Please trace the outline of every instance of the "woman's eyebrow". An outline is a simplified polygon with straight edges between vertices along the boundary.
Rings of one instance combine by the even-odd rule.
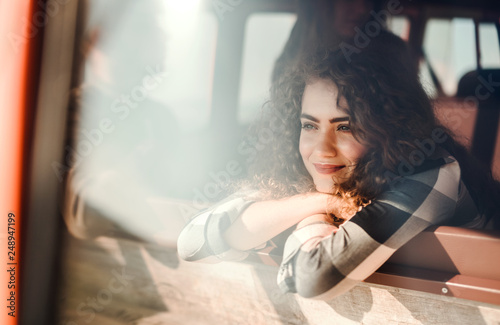
[[[347,115],[346,117],[342,117],[334,118],[328,121],[331,123],[334,123],[346,121],[349,121],[349,117]]]
[[[329,120],[330,123],[334,123],[346,121],[349,121],[349,117],[347,116],[343,117],[340,117]],[[301,118],[305,118],[318,123],[319,121],[318,119],[308,114],[302,113],[300,117]]]
[[[310,120],[314,122],[318,122],[320,121],[316,118],[308,114],[306,114],[302,113],[300,117],[301,118],[305,118]]]

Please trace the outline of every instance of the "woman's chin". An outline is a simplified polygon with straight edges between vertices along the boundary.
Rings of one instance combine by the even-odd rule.
[[[323,184],[319,184],[317,185],[316,186],[316,190],[319,192],[327,194],[333,194],[333,185],[328,186]]]

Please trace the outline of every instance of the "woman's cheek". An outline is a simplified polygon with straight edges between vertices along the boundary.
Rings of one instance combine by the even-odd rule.
[[[351,138],[352,139],[344,139],[338,143],[338,149],[342,152],[343,156],[347,158],[351,161],[356,161],[358,160],[365,154],[366,150],[365,146],[355,140]]]
[[[302,158],[306,158],[311,154],[312,150],[312,145],[311,138],[310,140],[307,136],[303,136],[301,135],[299,142],[299,151],[302,157]]]

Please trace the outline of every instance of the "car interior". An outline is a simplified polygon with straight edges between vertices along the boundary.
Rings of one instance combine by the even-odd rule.
[[[176,239],[183,226],[198,211],[228,195],[227,184],[245,177],[248,164],[272,134],[249,136],[247,132],[268,100],[274,66],[296,23],[299,1],[293,0],[150,0],[146,1],[102,0],[53,1],[35,8],[50,17],[33,49],[38,68],[36,75],[36,104],[33,110],[27,167],[31,176],[26,185],[25,219],[23,228],[22,324],[185,324],[214,323],[226,319],[227,324],[264,322],[265,316],[274,319],[269,324],[320,324],[328,315],[323,306],[298,299],[278,297],[272,279],[282,258],[280,246],[245,261],[212,268],[187,265],[176,256]],[[386,18],[387,29],[405,41],[424,87],[432,101],[439,120],[500,180],[500,3],[483,0],[392,0],[382,2],[377,12],[398,8]],[[368,292],[370,301],[360,302],[360,312],[339,304],[335,312],[357,323],[374,311],[365,306],[375,305],[377,290],[387,289],[393,300],[404,294],[424,304],[427,293],[439,297],[439,305],[469,313],[469,320],[490,325],[500,312],[500,232],[441,226],[427,229],[403,247],[348,298],[355,301]],[[414,319],[422,321],[420,307],[401,300]],[[261,310],[262,316],[248,316],[252,305]],[[196,309],[212,311],[203,316],[188,313]],[[214,276],[222,271],[228,280]],[[243,291],[244,302],[234,291]],[[433,320],[444,317],[435,311]],[[223,303],[215,309],[217,299]]]

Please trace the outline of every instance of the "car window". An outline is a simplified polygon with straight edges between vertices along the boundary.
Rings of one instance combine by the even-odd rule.
[[[88,22],[85,27],[86,50],[83,65],[83,80],[77,92],[78,113],[74,130],[75,137],[70,151],[78,158],[78,168],[92,174],[122,166],[126,175],[136,175],[149,187],[159,188],[176,180],[165,181],[163,176],[183,148],[182,139],[207,127],[210,113],[211,89],[217,30],[217,20],[213,14],[177,5],[173,2],[154,1],[142,2],[108,2],[90,1]]]
[[[500,55],[499,36],[497,32],[496,27],[494,23],[481,23],[479,26],[479,38],[480,42],[481,62],[483,68],[500,68]]]
[[[390,16],[387,23],[389,30],[391,31],[396,35],[400,37],[404,40],[408,40],[410,26],[410,22],[407,16]]]
[[[271,83],[271,76],[275,61],[281,53],[293,27],[296,19],[296,15],[291,13],[256,13],[249,17],[246,24],[241,83],[239,102],[238,119],[241,124],[246,124],[250,122],[255,118],[264,102],[269,98],[269,90]]]
[[[441,84],[445,95],[450,96],[455,95],[458,83],[461,77],[468,72],[477,68],[477,62],[475,36],[475,28],[473,19],[467,18],[441,19],[433,18],[428,21],[426,26],[423,45],[424,51],[428,61],[421,65],[421,74],[423,83],[431,96],[436,96],[436,90],[430,78],[427,63],[431,65]],[[500,59],[498,38],[494,24],[485,24],[481,23],[479,29],[481,56],[481,64],[483,68],[487,68],[500,67]]]
[[[218,21],[214,14],[191,4],[172,1],[88,1],[87,16],[81,44],[83,59],[80,68],[83,82],[74,90],[75,110],[71,127],[72,138],[65,151],[67,163],[71,165],[66,192],[67,218],[85,218],[87,224],[95,216],[99,216],[100,223],[111,222],[130,232],[146,237],[159,228],[160,216],[166,212],[156,213],[158,206],[151,202],[157,198],[190,198],[193,194],[193,181],[203,178],[203,170],[200,166],[206,145],[203,140],[210,118],[211,92]]]

